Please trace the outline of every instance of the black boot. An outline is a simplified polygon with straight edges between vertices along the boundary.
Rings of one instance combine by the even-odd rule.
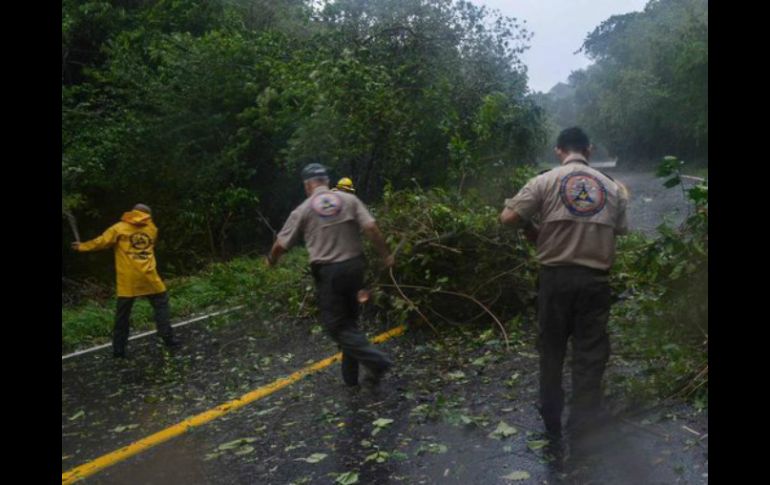
[[[344,353],[342,354],[341,368],[343,380],[347,386],[357,386],[359,383],[359,364],[357,360]]]
[[[549,440],[554,439],[561,439],[562,435],[561,412],[560,406],[555,408],[551,405],[551,409],[545,410],[544,406],[541,405],[537,408],[543,421],[547,436]]]

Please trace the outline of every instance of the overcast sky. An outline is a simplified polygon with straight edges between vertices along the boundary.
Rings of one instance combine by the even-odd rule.
[[[503,15],[526,21],[526,27],[535,34],[530,43],[530,49],[523,54],[522,58],[528,69],[529,85],[533,91],[549,91],[556,83],[566,81],[571,72],[589,65],[590,61],[582,54],[572,54],[580,48],[587,34],[604,20],[614,15],[643,10],[648,0],[470,0],[474,3],[500,10]]]

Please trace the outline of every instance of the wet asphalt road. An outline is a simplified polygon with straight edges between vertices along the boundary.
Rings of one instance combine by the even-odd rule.
[[[622,424],[602,437],[600,462],[587,466],[571,481],[550,467],[537,443],[541,429],[536,410],[536,357],[530,340],[507,354],[498,340],[477,341],[478,331],[437,341],[413,330],[405,336],[382,345],[400,364],[378,390],[343,387],[338,364],[259,401],[100,472],[83,482],[98,484],[254,484],[333,483],[338,473],[358,473],[359,483],[511,483],[503,477],[515,471],[528,471],[531,483],[707,483],[707,436],[703,441],[691,431],[707,434],[705,415],[690,417],[687,410],[662,409],[633,419],[634,426]],[[313,357],[331,355],[335,350],[323,335],[310,333],[311,322],[272,324],[246,319],[235,322],[189,328],[183,334],[188,346],[171,356],[150,339],[133,346],[134,359],[116,364],[108,355],[94,356],[90,366],[84,360],[67,362],[63,367],[63,471],[127,444],[299,368]],[[499,440],[489,436],[503,422],[517,430]],[[302,462],[315,454],[327,455],[316,463]],[[221,446],[243,438],[242,445],[222,450]],[[393,420],[376,430],[377,419]],[[85,415],[71,420],[82,409]]]
[[[537,359],[529,329],[521,345],[508,353],[494,336],[480,340],[478,331],[449,335],[439,340],[414,328],[405,335],[382,344],[398,364],[379,389],[347,388],[341,382],[338,363],[276,393],[106,469],[81,482],[88,484],[331,484],[343,473],[357,474],[359,484],[414,483],[436,484],[568,483],[645,484],[708,483],[707,415],[685,406],[655,409],[611,425],[596,444],[594,457],[567,477],[544,459],[537,410]],[[335,346],[307,320],[266,322],[242,312],[178,329],[186,345],[171,354],[150,337],[130,342],[130,359],[113,361],[108,348],[62,362],[62,468],[63,472],[243,394],[336,352]],[[657,188],[661,181],[645,174],[610,174],[628,185],[632,195],[629,218],[632,227],[652,231],[666,212],[682,218],[671,190]],[[627,363],[613,357],[606,377],[626,371]],[[390,328],[386,324],[364,326],[370,336]],[[515,472],[526,472],[530,478],[519,481],[503,478]],[[509,426],[503,436],[493,434],[501,423]]]
[[[692,209],[681,187],[665,188],[662,183],[667,179],[656,178],[653,174],[642,172],[619,171],[612,168],[602,170],[625,185],[630,191],[629,198],[628,215],[629,225],[632,230],[639,230],[649,236],[654,236],[658,226],[664,222],[675,227],[684,221]],[[684,178],[682,183],[685,190],[696,184],[696,180]]]

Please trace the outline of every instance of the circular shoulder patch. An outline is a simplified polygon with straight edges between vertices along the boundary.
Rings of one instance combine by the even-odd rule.
[[[591,216],[597,214],[605,207],[607,196],[607,192],[603,183],[596,177],[588,173],[579,171],[571,173],[563,178],[560,187],[560,197],[562,202],[570,212],[572,214],[578,216]]]
[[[343,200],[337,193],[331,192],[325,192],[315,195],[310,203],[313,210],[321,217],[330,217],[338,215],[342,209],[343,205]]]

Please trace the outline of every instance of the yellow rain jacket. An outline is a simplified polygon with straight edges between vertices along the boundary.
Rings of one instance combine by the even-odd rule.
[[[134,210],[123,214],[121,221],[107,229],[101,236],[80,244],[77,250],[82,252],[102,250],[114,246],[115,262],[117,277],[117,297],[133,297],[161,293],[167,290],[157,271],[156,266],[156,261],[153,253],[158,231],[149,214],[138,210]]]

